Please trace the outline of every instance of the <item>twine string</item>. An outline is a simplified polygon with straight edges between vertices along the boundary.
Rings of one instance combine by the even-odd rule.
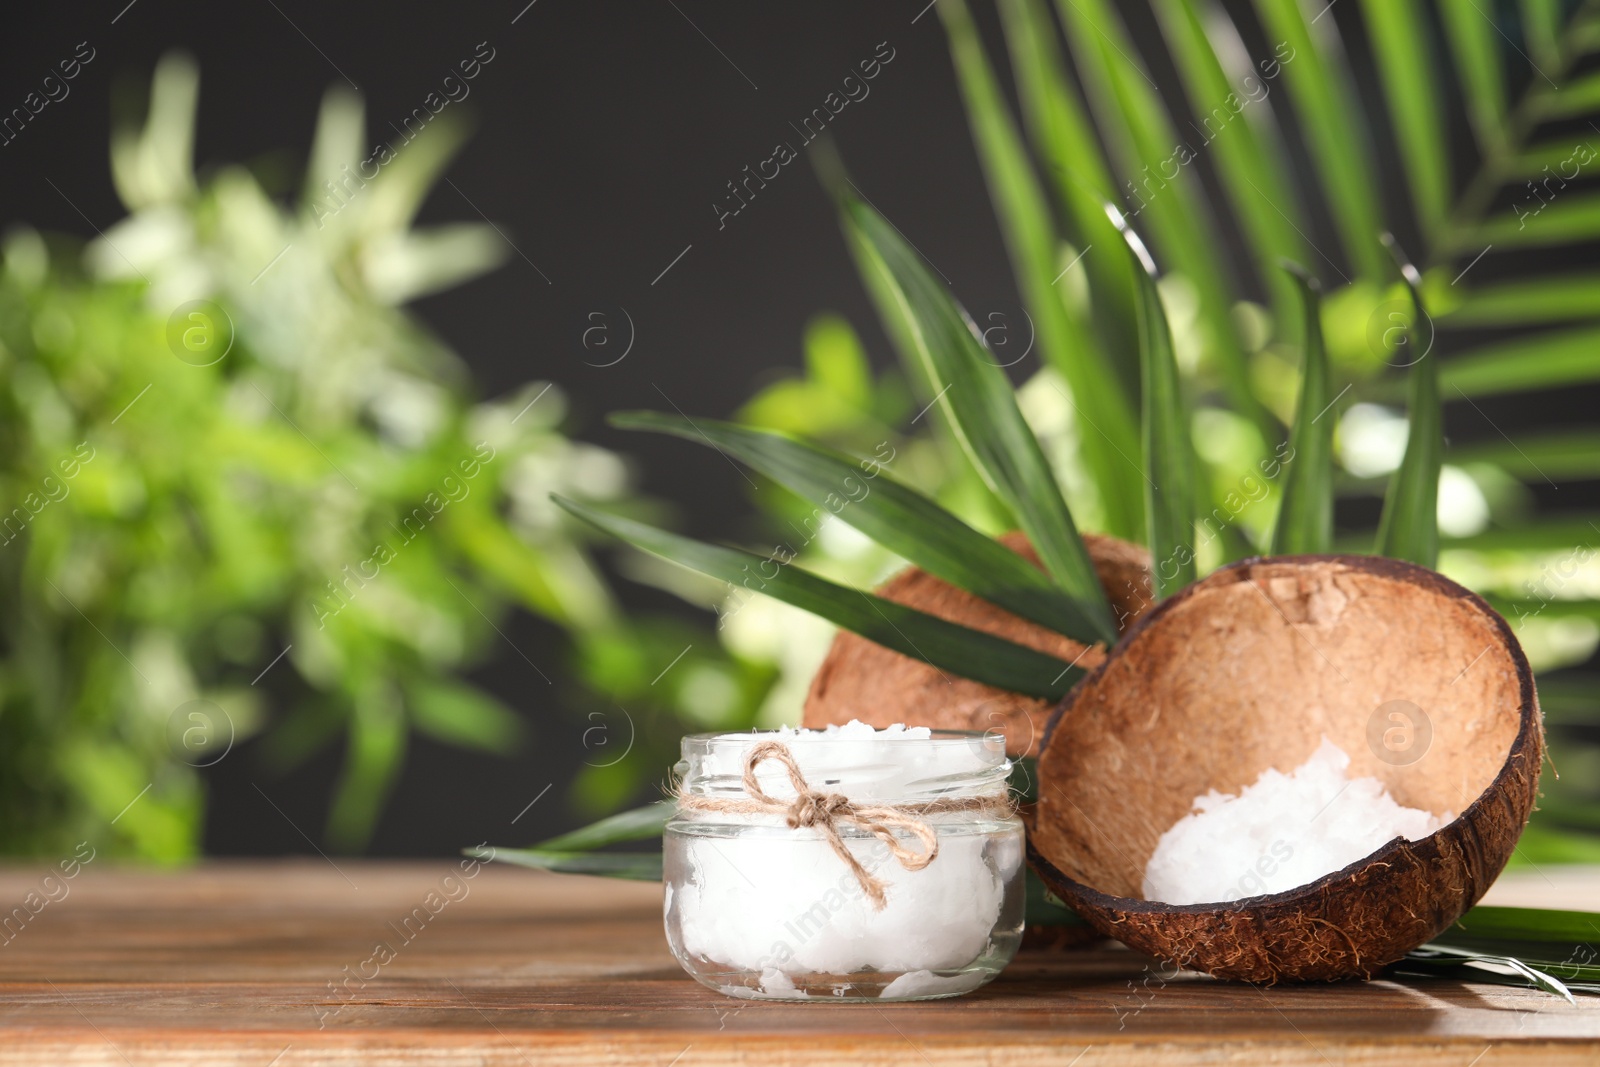
[[[926,868],[939,854],[939,842],[935,830],[917,816],[950,812],[986,812],[1010,814],[1010,801],[996,797],[942,798],[913,806],[858,805],[843,794],[812,789],[788,746],[781,741],[767,740],[752,747],[746,756],[742,782],[748,801],[692,795],[680,789],[677,800],[683,809],[718,813],[783,815],[789,828],[815,828],[855,878],[877,911],[886,905],[886,885],[857,859],[842,839],[840,824],[852,824],[880,839],[903,869],[913,872]],[[773,759],[784,767],[796,795],[790,802],[768,795],[755,776],[758,765]],[[895,831],[907,832],[921,843],[921,850],[907,848]]]

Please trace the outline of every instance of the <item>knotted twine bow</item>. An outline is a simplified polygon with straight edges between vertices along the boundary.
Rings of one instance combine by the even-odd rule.
[[[690,794],[680,788],[677,798],[682,809],[715,813],[784,815],[788,826],[795,829],[815,827],[837,856],[846,864],[877,911],[886,905],[885,883],[866,869],[846,846],[839,831],[840,822],[853,824],[881,840],[904,869],[913,872],[926,868],[938,856],[939,844],[935,830],[915,816],[953,812],[977,812],[1009,815],[1013,809],[1008,799],[995,797],[943,798],[906,806],[859,806],[843,794],[814,791],[805,779],[789,747],[780,741],[767,740],[752,747],[746,757],[742,783],[749,800],[723,799]],[[796,794],[792,802],[775,798],[764,792],[755,775],[756,767],[770,758],[783,764]],[[896,829],[907,831],[922,843],[921,852],[907,848],[894,833]]]

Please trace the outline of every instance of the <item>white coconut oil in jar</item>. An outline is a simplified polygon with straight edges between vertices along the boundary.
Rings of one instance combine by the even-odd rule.
[[[1007,799],[1008,763],[1001,735],[853,724],[841,727],[685,737],[678,766],[680,806],[664,833],[665,925],[671,949],[686,970],[704,984],[732,996],[779,999],[912,1000],[959,995],[985,984],[1010,961],[1020,942],[1023,920],[1023,830]]]

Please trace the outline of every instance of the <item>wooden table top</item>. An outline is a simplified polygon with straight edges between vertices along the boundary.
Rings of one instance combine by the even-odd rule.
[[[491,866],[465,881],[453,861],[393,863],[342,861],[217,862],[183,872],[153,872],[89,863],[71,881],[42,882],[43,869],[0,870],[0,908],[28,908],[0,932],[0,1064],[187,1064],[297,1067],[312,1064],[532,1065],[594,1063],[680,1067],[719,1064],[1177,1064],[1543,1065],[1600,1064],[1600,998],[1580,999],[1577,1007],[1536,991],[1444,981],[1404,985],[1386,981],[1261,989],[1186,974],[1165,982],[1145,958],[1119,948],[1024,953],[994,984],[964,998],[915,1004],[802,1004],[738,1001],[702,988],[681,972],[663,941],[659,886],[558,876]],[[1493,891],[1496,902],[1593,907],[1600,901],[1600,869],[1549,869],[1506,877]],[[373,953],[379,941],[399,948],[387,962]],[[421,906],[429,921],[400,927]]]

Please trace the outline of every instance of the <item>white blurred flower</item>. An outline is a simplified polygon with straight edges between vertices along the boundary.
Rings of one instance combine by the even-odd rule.
[[[374,418],[384,435],[406,448],[417,449],[426,445],[438,431],[445,419],[448,397],[445,391],[432,383],[400,372],[383,371],[373,377],[369,406]]]
[[[1359,477],[1376,477],[1397,469],[1404,455],[1409,425],[1405,417],[1379,405],[1359,403],[1352,406],[1341,419],[1338,430],[1337,445],[1340,462],[1348,471]]]
[[[1440,531],[1447,536],[1460,537],[1470,536],[1487,528],[1490,518],[1490,508],[1487,499],[1475,480],[1461,468],[1445,465],[1441,468],[1437,509],[1437,519]]]
[[[467,420],[469,439],[476,441],[485,441],[498,451],[513,447],[523,434],[533,436],[553,430],[565,419],[567,402],[561,388],[549,383],[534,382],[527,385],[515,395],[504,400],[479,404],[472,409]]]
[[[726,604],[722,632],[723,643],[734,653],[749,659],[775,663],[781,670],[779,679],[763,704],[759,714],[761,724],[769,726],[799,724],[810,681],[826,654],[836,632],[834,625],[808,612],[763,596],[734,597]]]
[[[1251,471],[1262,455],[1263,451],[1260,434],[1248,420],[1232,412],[1213,407],[1200,407],[1194,412],[1192,436],[1197,454],[1209,464],[1222,472]]]
[[[679,705],[686,714],[697,722],[709,727],[716,727],[724,724],[737,707],[740,695],[739,686],[726,670],[707,664],[700,664],[688,669],[679,684]]]
[[[1531,617],[1517,626],[1517,637],[1535,673],[1539,673],[1580,664],[1590,659],[1600,642],[1600,627],[1592,619],[1571,617],[1565,618]]]
[[[88,247],[84,256],[90,271],[101,278],[124,279],[139,276],[142,271],[156,269],[175,259],[189,259],[196,241],[195,227],[190,213],[176,205],[162,205],[135,213],[113,225]]]
[[[602,500],[614,499],[622,495],[629,485],[629,474],[627,465],[618,455],[599,447],[575,441],[569,448],[564,471],[564,487],[586,498]]]

